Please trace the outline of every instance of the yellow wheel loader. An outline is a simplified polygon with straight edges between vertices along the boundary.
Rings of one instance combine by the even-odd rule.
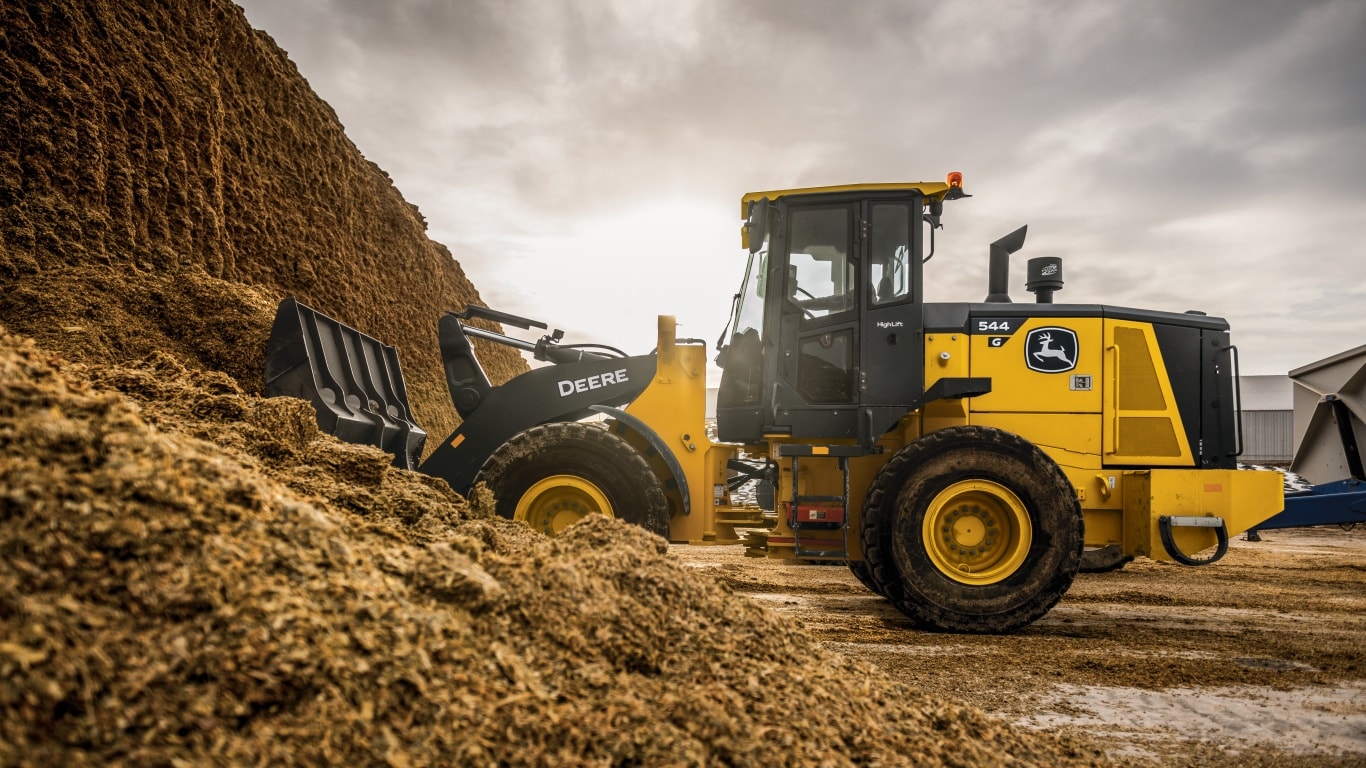
[[[751,193],[741,199],[742,238],[749,263],[715,359],[722,368],[713,440],[705,415],[707,347],[701,340],[677,338],[672,317],[660,317],[657,349],[634,357],[608,347],[567,345],[557,330],[532,343],[473,325],[474,318],[531,330],[545,324],[478,306],[443,315],[437,329],[450,394],[463,423],[419,464],[425,433],[412,421],[394,349],[289,298],[279,308],[267,355],[267,392],[312,400],[323,429],[348,440],[376,444],[394,452],[396,465],[443,478],[460,493],[483,481],[494,491],[498,513],[553,535],[589,513],[617,516],[680,543],[746,543],[749,555],[847,563],[860,580],[926,629],[981,633],[1011,632],[1041,617],[1060,599],[1079,570],[1110,570],[1137,556],[1202,566],[1223,556],[1229,539],[1283,509],[1282,480],[1277,472],[1238,470],[1237,355],[1225,321],[1208,315],[1052,302],[1063,283],[1060,259],[1031,258],[1026,286],[1037,300],[1013,304],[1006,289],[1009,256],[1024,245],[1024,227],[991,244],[988,296],[977,303],[927,303],[922,275],[947,203],[967,197],[957,172],[943,182],[868,184]],[[550,363],[492,387],[477,361],[471,337],[512,345]],[[736,502],[738,486],[757,484],[757,503]]]

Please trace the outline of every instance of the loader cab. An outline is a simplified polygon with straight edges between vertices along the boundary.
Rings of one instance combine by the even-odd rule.
[[[940,203],[954,187],[942,183],[851,186],[750,194],[742,201],[749,263],[719,361],[723,369],[717,405],[718,437],[727,442],[758,442],[770,434],[825,439],[873,439],[915,405],[923,391],[921,340],[923,293],[921,283],[927,207],[936,223]]]

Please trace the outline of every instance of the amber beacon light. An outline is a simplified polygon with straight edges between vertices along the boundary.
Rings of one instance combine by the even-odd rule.
[[[954,171],[947,174],[946,183],[947,181],[948,186],[961,189],[963,186],[963,176],[961,172]]]

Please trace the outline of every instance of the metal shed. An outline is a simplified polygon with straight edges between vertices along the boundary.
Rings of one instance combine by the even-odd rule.
[[[1293,396],[1291,379],[1284,375],[1250,375],[1240,377],[1239,382],[1241,399],[1243,447],[1240,462],[1252,464],[1288,465],[1294,456]]]

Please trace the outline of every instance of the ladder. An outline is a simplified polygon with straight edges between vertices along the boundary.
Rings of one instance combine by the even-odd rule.
[[[785,444],[778,446],[778,456],[791,459],[792,491],[789,501],[789,518],[793,537],[794,557],[798,559],[830,559],[847,560],[849,551],[849,457],[869,454],[868,450],[856,445],[802,445]],[[837,460],[842,479],[841,495],[801,494],[799,468],[801,459],[832,458]],[[829,531],[837,524],[840,535],[839,541],[826,537],[809,536],[814,530]],[[802,537],[803,528],[809,533],[805,544]]]

